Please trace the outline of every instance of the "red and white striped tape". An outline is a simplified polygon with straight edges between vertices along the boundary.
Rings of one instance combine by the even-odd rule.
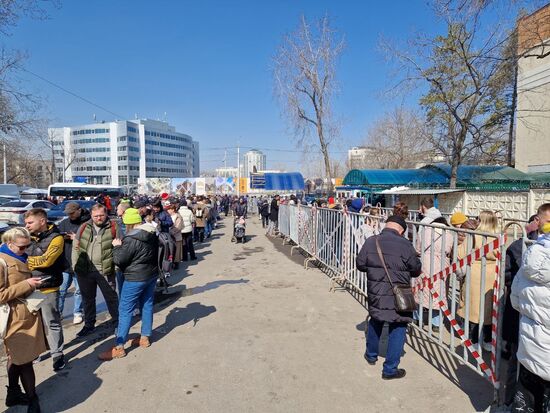
[[[413,292],[415,293],[423,289],[429,285],[429,283],[433,283],[439,280],[445,280],[451,273],[456,272],[458,268],[461,268],[467,265],[471,265],[473,261],[476,261],[487,255],[490,251],[497,250],[500,246],[500,242],[499,238],[495,238],[494,240],[484,245],[462,258],[454,262],[444,269],[429,277],[424,277],[422,280],[422,284],[413,287]]]
[[[499,286],[500,262],[501,254],[498,248],[506,243],[506,236],[501,236],[490,243],[486,244],[462,259],[433,276],[426,279],[427,285],[434,299],[438,304],[441,310],[452,326],[467,349],[477,362],[480,368],[488,377],[494,387],[498,389],[500,384],[496,376],[496,348],[498,317],[499,301]],[[486,256],[490,250],[495,250],[496,263],[495,280],[493,287],[492,314],[492,337],[491,366],[489,367],[477,350],[478,347],[474,345],[470,339],[466,337],[465,333],[456,319],[452,314],[447,305],[446,300],[441,298],[433,283],[440,278],[443,274],[447,275],[457,270],[455,269],[462,266],[466,263],[470,264],[472,259],[479,260],[482,256]]]

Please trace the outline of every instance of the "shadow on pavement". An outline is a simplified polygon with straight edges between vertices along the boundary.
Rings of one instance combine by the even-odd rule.
[[[449,380],[462,390],[469,398],[475,411],[484,411],[491,405],[493,393],[491,384],[484,378],[457,360],[438,345],[414,328],[409,328],[407,336],[407,345],[431,365],[447,379]]]
[[[185,308],[178,307],[172,308],[166,317],[165,322],[153,330],[153,343],[161,339],[168,334],[175,328],[186,324],[191,321],[193,321],[193,327],[197,325],[198,321],[202,318],[206,317],[216,311],[216,306],[205,306],[198,302],[194,302],[188,304]]]

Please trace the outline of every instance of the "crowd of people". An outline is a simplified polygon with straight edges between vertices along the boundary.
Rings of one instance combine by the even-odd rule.
[[[66,367],[62,319],[67,291],[73,285],[75,290],[74,297],[73,324],[84,324],[76,335],[84,341],[96,328],[96,289],[101,289],[110,317],[106,325],[114,331],[115,341],[112,348],[97,355],[100,360],[107,361],[126,356],[126,346],[146,348],[151,344],[154,293],[157,286],[166,288],[171,271],[178,269],[181,262],[198,260],[194,245],[210,239],[222,212],[243,213],[244,198],[193,196],[184,198],[164,196],[153,198],[138,196],[112,201],[103,197],[87,211],[78,202],[67,202],[65,208],[66,218],[56,225],[48,221],[46,211],[38,208],[27,211],[24,215],[25,227],[14,227],[4,232],[0,249],[0,303],[2,311],[2,335],[8,359],[8,380],[6,406],[27,405],[28,412],[40,412],[40,405],[36,392],[33,364],[40,361],[48,350],[56,373]],[[131,322],[134,315],[141,316],[141,335],[128,341]]]
[[[361,248],[356,260],[357,269],[367,273],[367,296],[369,307],[369,319],[366,332],[367,342],[364,357],[370,365],[376,364],[378,357],[378,345],[384,322],[389,325],[388,347],[382,373],[382,379],[398,379],[405,376],[405,370],[398,367],[404,344],[407,324],[424,316],[417,311],[400,311],[395,299],[401,295],[394,286],[411,286],[410,294],[414,296],[416,309],[419,304],[427,311],[429,307],[432,311],[426,318],[432,321],[431,331],[439,332],[440,325],[451,326],[442,322],[438,301],[432,299],[428,289],[422,289],[423,279],[450,265],[451,258],[461,259],[486,242],[482,234],[500,234],[502,230],[497,213],[483,210],[475,220],[459,212],[451,214],[449,222],[434,205],[432,198],[425,198],[421,201],[419,223],[430,225],[418,226],[415,244],[410,239],[411,227],[407,206],[402,203],[395,204],[393,213],[386,220],[378,219],[380,211],[376,208],[364,209],[366,215]],[[526,406],[536,412],[546,412],[550,404],[550,203],[541,205],[525,226],[525,233],[534,243],[523,252],[524,239],[515,240],[506,250],[505,280],[506,296],[502,335],[505,345],[503,356],[509,360],[505,393],[505,404],[522,411]],[[482,336],[482,350],[491,351],[493,288],[496,277],[497,256],[494,251],[488,251],[484,256],[472,260],[469,269],[469,282],[465,282],[466,272],[460,268],[456,273],[460,291],[456,315],[462,324],[468,319],[470,341],[475,345]],[[432,283],[435,291],[448,291],[449,299],[454,293],[444,281],[438,279]],[[445,227],[476,231],[471,233],[457,231],[456,254],[452,250],[455,245],[451,231],[444,231]],[[480,313],[481,299],[484,303]]]
[[[61,322],[67,290],[74,284],[73,324],[83,324],[76,336],[84,340],[96,330],[96,291],[101,290],[110,316],[109,327],[113,329],[115,338],[113,347],[97,355],[103,362],[124,357],[128,346],[146,348],[151,345],[154,295],[157,286],[166,287],[171,272],[183,262],[197,260],[195,245],[210,238],[222,215],[244,220],[252,210],[257,213],[268,236],[276,236],[278,229],[280,205],[302,203],[297,197],[265,197],[203,196],[177,197],[164,195],[156,198],[137,196],[109,202],[108,208],[102,198],[88,211],[75,202],[66,203],[67,217],[57,225],[49,223],[44,209],[32,209],[24,214],[25,227],[13,227],[3,234],[0,249],[0,303],[10,313],[3,336],[8,358],[8,380],[6,406],[28,405],[28,412],[40,412],[33,366],[49,350],[55,372],[65,368],[63,327]],[[483,210],[475,220],[458,211],[447,218],[435,207],[433,199],[424,197],[420,204],[417,225],[409,220],[411,216],[408,206],[402,202],[395,204],[389,217],[384,218],[380,208],[369,206],[357,199],[328,203],[334,208],[344,208],[364,215],[364,221],[356,237],[359,247],[356,263],[358,269],[366,273],[369,317],[365,334],[367,339],[364,357],[370,366],[378,362],[380,336],[385,323],[389,325],[388,347],[381,377],[387,380],[403,378],[407,372],[399,367],[408,323],[429,319],[431,331],[438,332],[441,326],[449,327],[443,320],[438,303],[422,285],[422,279],[450,265],[452,260],[463,258],[485,242],[481,233],[497,235],[502,231],[497,213]],[[550,392],[550,204],[542,204],[524,229],[534,244],[524,251],[522,238],[507,247],[505,269],[506,299],[502,336],[506,344],[504,356],[509,359],[505,403],[511,405],[520,399],[541,412]],[[456,316],[461,323],[467,320],[470,340],[476,345],[480,337],[482,350],[491,351],[492,298],[497,255],[490,251],[483,257],[472,261],[467,274],[461,268],[455,273],[460,289],[452,292],[444,281],[434,280],[435,291],[448,290],[445,299],[457,300]],[[396,285],[410,287],[416,310],[400,310],[396,305]],[[141,334],[129,341],[130,323],[134,315],[141,316]]]

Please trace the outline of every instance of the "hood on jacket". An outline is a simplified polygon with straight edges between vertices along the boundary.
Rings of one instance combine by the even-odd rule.
[[[523,273],[524,277],[539,284],[546,284],[550,287],[550,248],[543,245],[537,242],[525,251],[522,261],[523,267]]]
[[[89,211],[83,208],[81,208],[81,215],[75,220],[71,220],[69,217],[71,224],[80,225],[90,220],[91,219],[91,215]]]
[[[426,211],[426,213],[424,216],[430,223],[434,220],[442,216],[440,211],[437,208],[433,207]]]
[[[60,234],[60,232],[58,228],[55,224],[49,223],[48,222],[48,226],[47,230],[40,233],[32,236],[35,240],[41,240],[49,236],[50,234],[55,233]]]
[[[354,211],[352,212],[359,212],[363,206],[364,202],[364,199],[360,198],[356,198],[356,199],[351,200],[351,207],[350,209]]]
[[[150,224],[146,223],[139,226],[135,228],[128,234],[125,236],[128,237],[133,238],[145,243],[156,242],[157,238],[156,230],[154,226]]]

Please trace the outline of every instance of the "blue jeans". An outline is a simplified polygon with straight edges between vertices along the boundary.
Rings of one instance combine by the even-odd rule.
[[[136,308],[140,309],[142,318],[141,333],[142,336],[150,337],[152,333],[153,313],[154,294],[157,278],[154,277],[146,281],[141,282],[124,280],[119,301],[119,318],[117,335],[116,340],[116,345],[124,345],[128,338],[128,334],[130,329],[133,312]]]
[[[116,271],[116,278],[117,290],[119,297],[121,296],[123,283],[124,283],[124,276],[122,271]]]
[[[404,347],[406,337],[407,323],[394,322],[389,324],[388,344],[385,361],[383,365],[383,374],[388,375],[393,375],[397,373],[397,369],[400,362],[401,355]],[[367,333],[366,358],[371,361],[376,361],[378,357],[380,337],[382,333],[384,322],[370,318]]]
[[[432,309],[432,320],[431,322],[433,327],[439,327],[440,323],[440,311],[436,309]],[[420,321],[420,315],[419,310],[415,310],[414,312],[413,310],[413,319],[418,321],[419,319]],[[425,308],[424,309],[423,323],[427,323],[427,315],[429,314],[429,310]]]
[[[67,292],[70,287],[73,282],[75,289],[74,298],[74,304],[73,315],[75,316],[83,314],[82,302],[82,298],[79,286],[76,277],[74,273],[63,272],[63,282],[59,289],[58,302],[58,309],[62,319],[63,315],[64,303]]]

